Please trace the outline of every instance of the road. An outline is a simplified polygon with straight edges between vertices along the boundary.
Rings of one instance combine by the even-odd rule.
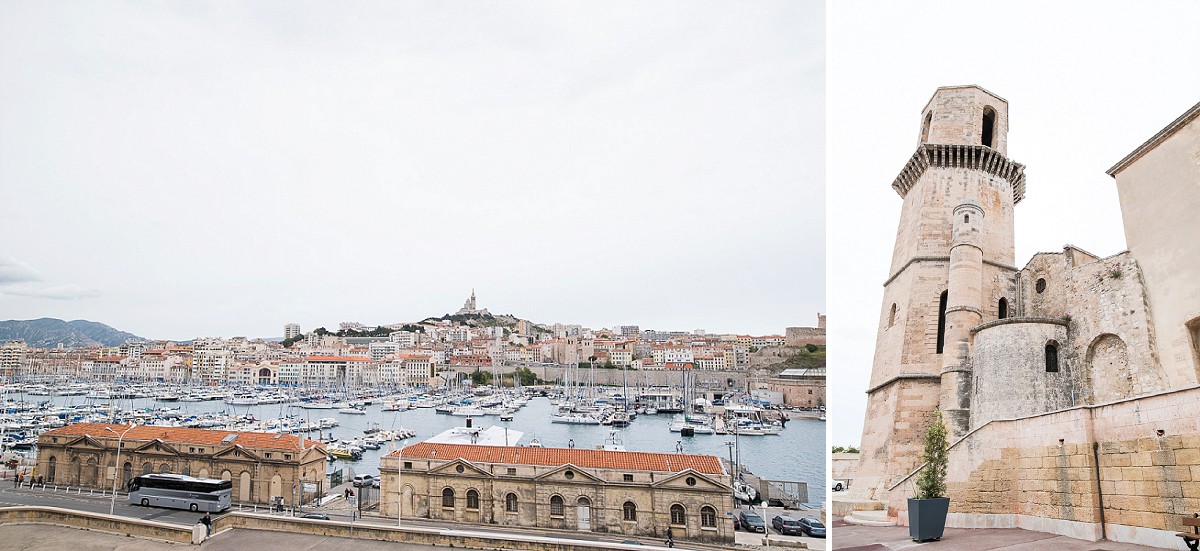
[[[68,493],[63,487],[55,491],[53,486],[31,489],[27,487],[13,488],[9,482],[0,486],[0,506],[52,506],[97,513],[109,513],[111,495],[102,496],[97,492],[85,490],[80,494],[77,489],[73,489]],[[127,504],[123,495],[117,495],[114,514],[122,516],[189,526],[198,521],[202,514],[188,511],[170,509],[150,508]]]
[[[0,506],[51,506],[97,513],[109,513],[110,495],[102,495],[98,492],[85,490],[81,494],[76,488],[68,492],[62,487],[55,491],[53,487],[31,489],[27,487],[14,488],[9,484],[0,485]],[[196,523],[202,514],[188,511],[132,505],[126,502],[123,495],[117,495],[114,514],[127,517],[162,522],[184,526],[190,526]],[[779,535],[769,527],[772,516],[785,512],[778,509],[758,510],[768,524],[772,540],[802,541],[808,544],[810,549],[825,549],[826,542],[821,539]],[[626,541],[636,539],[652,545],[662,544],[657,539],[582,533],[560,533],[556,537],[589,541]],[[343,501],[332,506],[323,508],[319,512],[329,515],[332,521],[351,521],[351,511]],[[499,529],[483,526],[460,527],[478,533],[494,533],[498,536],[511,535],[515,530],[511,528]],[[396,520],[371,516],[364,518],[355,516],[354,521],[377,525],[396,526]],[[748,545],[761,545],[762,534],[754,535],[744,532],[737,532],[737,542]],[[403,519],[403,526],[446,527],[434,521],[417,519]],[[794,517],[803,512],[806,517],[816,512],[789,511]],[[258,512],[266,512],[266,508],[259,508]],[[530,533],[541,533],[535,530]]]

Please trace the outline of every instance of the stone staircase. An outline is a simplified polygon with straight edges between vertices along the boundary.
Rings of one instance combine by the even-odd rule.
[[[888,517],[886,505],[882,502],[872,500],[843,498],[833,500],[833,515],[842,517],[845,522],[852,524],[871,526],[893,526],[897,524],[895,518]]]

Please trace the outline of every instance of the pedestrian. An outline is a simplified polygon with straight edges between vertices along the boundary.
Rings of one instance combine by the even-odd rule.
[[[45,487],[44,486],[43,475],[38,475],[36,481],[37,485]]]
[[[16,485],[17,487],[21,486],[24,477],[23,473],[21,473],[17,475],[16,481],[17,481]]]
[[[14,484],[14,488],[18,487],[20,483],[20,473],[18,473],[14,472],[14,476],[13,478]]]
[[[206,512],[199,522],[205,526],[206,530],[206,538],[210,536],[211,532],[212,519],[211,518],[210,512]]]
[[[667,533],[667,537],[666,544],[668,548],[673,548],[674,543],[673,540],[673,535],[672,531],[668,526]]]

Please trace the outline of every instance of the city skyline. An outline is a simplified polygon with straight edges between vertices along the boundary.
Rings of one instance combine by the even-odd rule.
[[[347,320],[382,323],[452,312],[470,287],[481,289],[486,307],[530,319],[594,325],[637,323],[646,327],[774,332],[824,313],[824,4],[765,1],[745,10],[720,2],[600,5],[543,3],[343,6],[262,2],[228,5],[22,4],[0,5],[0,157],[0,310],[10,319],[87,319],[150,338],[183,339],[215,334],[274,336],[287,321],[313,326]]]

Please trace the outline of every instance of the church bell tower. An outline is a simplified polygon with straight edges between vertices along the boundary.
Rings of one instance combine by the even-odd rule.
[[[936,407],[942,409],[952,443],[967,431],[970,417],[972,327],[1009,315],[1008,305],[1015,301],[1013,210],[1025,192],[1024,166],[1007,158],[1008,102],[977,86],[939,87],[921,113],[918,146],[891,186],[903,200],[890,269],[887,275],[868,394],[868,404],[854,497],[885,500],[894,492],[910,491],[900,483],[920,465],[924,432]]]

